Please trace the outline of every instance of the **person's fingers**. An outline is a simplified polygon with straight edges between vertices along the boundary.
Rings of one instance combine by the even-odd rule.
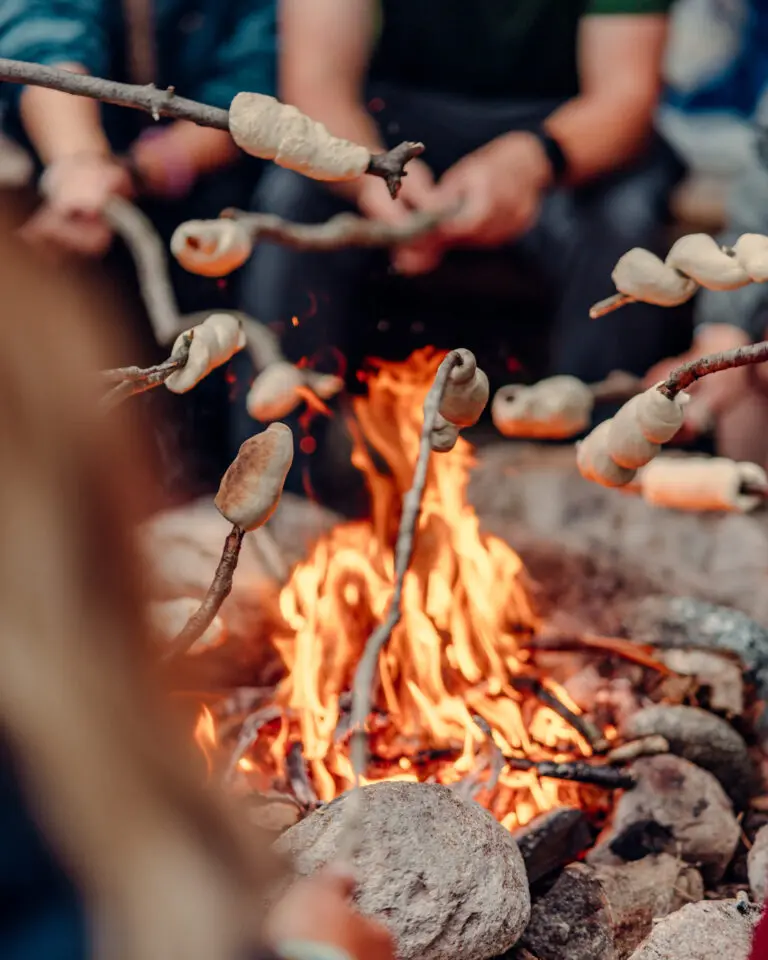
[[[443,257],[443,245],[431,244],[418,246],[405,246],[394,251],[392,259],[393,266],[397,273],[407,276],[421,275],[430,272],[438,267]]]
[[[332,890],[345,898],[350,898],[355,892],[357,885],[357,880],[353,870],[345,864],[333,863],[327,865],[315,875],[314,879],[328,890]]]

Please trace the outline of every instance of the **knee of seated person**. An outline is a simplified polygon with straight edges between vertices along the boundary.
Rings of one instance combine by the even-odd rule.
[[[289,170],[272,167],[262,177],[256,192],[254,206],[255,211],[276,215],[288,220],[304,222],[322,222],[347,206],[323,184]]]

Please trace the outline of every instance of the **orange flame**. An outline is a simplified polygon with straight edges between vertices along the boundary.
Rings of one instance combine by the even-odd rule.
[[[209,777],[213,771],[213,756],[218,746],[218,740],[214,718],[208,707],[204,705],[196,723],[194,734],[194,738],[205,758]]]
[[[518,555],[500,539],[481,533],[477,516],[465,497],[469,470],[473,464],[471,446],[461,438],[451,453],[432,456],[411,566],[404,581],[403,615],[379,661],[376,710],[369,723],[373,758],[365,783],[384,779],[431,780],[449,784],[478,771],[485,738],[472,716],[480,716],[492,729],[495,742],[505,755],[560,760],[590,752],[587,744],[558,714],[510,686],[512,677],[529,671],[524,642],[539,626],[520,577],[524,569]],[[263,733],[247,761],[284,778],[287,746],[300,739],[314,787],[322,800],[329,801],[354,782],[345,739],[345,699],[368,636],[384,616],[393,591],[394,547],[403,496],[411,485],[423,420],[422,404],[441,357],[427,350],[415,353],[405,365],[377,361],[368,377],[368,396],[354,400],[356,420],[353,464],[365,474],[372,500],[372,521],[340,524],[319,540],[307,560],[298,564],[280,595],[280,609],[285,626],[273,640],[288,670],[275,695],[284,711],[279,734],[271,740]],[[540,780],[534,772],[503,770],[496,785],[476,796],[508,827],[526,822],[538,813],[577,798],[576,788],[554,780]],[[576,713],[578,709],[555,683],[544,684]],[[209,713],[197,726],[210,737]]]

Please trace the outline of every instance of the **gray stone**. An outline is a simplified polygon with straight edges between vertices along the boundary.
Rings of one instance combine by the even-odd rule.
[[[696,764],[714,775],[737,808],[745,806],[755,787],[755,774],[746,744],[741,736],[726,720],[702,709],[681,705],[659,704],[642,709],[628,718],[622,730],[625,739],[629,740],[654,735],[663,736],[669,744],[671,752]]]
[[[720,880],[732,858],[740,836],[740,827],[734,816],[732,805],[717,780],[708,772],[680,757],[670,754],[638,759],[630,769],[638,781],[635,787],[622,793],[615,805],[609,829],[586,859],[591,863],[608,863],[617,861],[609,852],[611,842],[634,824],[653,821],[671,831],[683,860],[699,868],[706,882],[712,884]]]
[[[753,933],[760,916],[760,909],[753,904],[739,904],[735,901],[700,901],[686,906],[656,923],[651,934],[631,956],[629,960],[747,960],[750,953]]]
[[[749,882],[754,899],[761,904],[765,901],[768,888],[768,824],[757,832],[752,846],[748,853],[747,862]]]
[[[362,788],[360,799],[360,845],[353,864],[360,883],[356,901],[362,912],[383,922],[395,937],[399,960],[485,960],[503,953],[518,941],[530,917],[530,899],[524,863],[513,837],[478,804],[461,802],[452,790],[440,785],[405,782],[387,782]],[[346,793],[288,830],[276,844],[278,850],[291,856],[298,874],[308,876],[337,857],[344,827],[344,809],[350,795]]]

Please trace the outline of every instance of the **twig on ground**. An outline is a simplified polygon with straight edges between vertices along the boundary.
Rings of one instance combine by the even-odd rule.
[[[317,808],[320,802],[309,778],[303,753],[303,746],[301,742],[294,742],[289,749],[286,760],[286,766],[290,782],[296,799],[304,810],[309,812]]]
[[[549,761],[535,761],[527,758],[505,757],[505,763],[511,770],[526,771],[533,770],[541,777],[572,781],[612,789],[630,789],[635,786],[635,780],[631,775],[608,765],[594,765],[578,761],[564,762],[560,763]]]
[[[211,106],[177,96],[172,85],[163,91],[152,84],[143,86],[118,82],[68,71],[60,68],[39,64],[0,58],[0,81],[39,86],[147,112],[157,121],[162,117],[191,121],[200,126],[230,131],[229,110]],[[365,173],[384,179],[392,197],[396,197],[408,162],[424,152],[424,144],[405,142],[384,153],[371,155]]]
[[[141,368],[134,366],[103,371],[101,375],[103,380],[116,385],[101,398],[100,404],[105,411],[112,409],[128,398],[160,386],[175,372],[186,365],[193,337],[191,335],[184,338],[179,349],[174,352],[167,360],[160,364],[149,368]]]
[[[220,560],[212,582],[199,608],[190,618],[187,623],[168,646],[163,655],[164,660],[170,660],[186,653],[210,625],[232,589],[233,576],[237,565],[245,532],[242,528],[233,525],[231,532],[227,536]]]
[[[107,203],[104,214],[106,220],[127,245],[136,267],[140,289],[157,343],[164,346],[173,343],[183,326],[168,270],[168,263],[163,244],[152,223],[137,206],[120,197],[113,197]]]
[[[551,635],[535,636],[526,642],[526,646],[532,650],[563,651],[576,651],[593,650],[613,654],[668,676],[673,672],[666,665],[653,656],[654,648],[650,645],[636,643],[628,639],[619,637],[604,637],[585,634],[572,636],[564,635]]]
[[[586,717],[575,713],[569,708],[550,690],[536,677],[524,675],[510,678],[508,682],[509,687],[518,692],[530,693],[538,699],[544,705],[549,707],[574,728],[589,744],[595,753],[604,753],[610,745],[596,725]]]
[[[350,247],[371,248],[392,246],[411,241],[433,230],[446,215],[441,212],[415,212],[404,223],[392,224],[378,220],[367,219],[351,213],[341,213],[322,223],[316,224],[290,222],[276,215],[244,212],[229,208],[220,216],[237,220],[248,230],[253,244],[262,241],[275,242],[299,250],[332,251]]]
[[[612,750],[606,755],[606,759],[609,764],[622,764],[643,756],[649,756],[669,752],[670,747],[669,742],[661,735],[649,735],[620,745]]]
[[[402,615],[402,595],[404,578],[410,563],[431,453],[431,436],[451,371],[463,362],[460,352],[455,350],[447,354],[441,363],[423,405],[424,415],[418,456],[412,486],[403,499],[402,513],[395,550],[394,590],[385,619],[370,636],[358,665],[353,682],[350,727],[351,732],[350,757],[355,778],[355,788],[347,801],[346,823],[340,854],[340,859],[351,859],[358,846],[359,785],[366,768],[368,755],[368,742],[365,726],[372,709],[372,691],[380,654]]]
[[[674,370],[658,389],[667,399],[672,400],[682,391],[698,380],[713,373],[768,361],[768,340],[759,343],[740,347],[732,350],[703,357],[687,362]]]

